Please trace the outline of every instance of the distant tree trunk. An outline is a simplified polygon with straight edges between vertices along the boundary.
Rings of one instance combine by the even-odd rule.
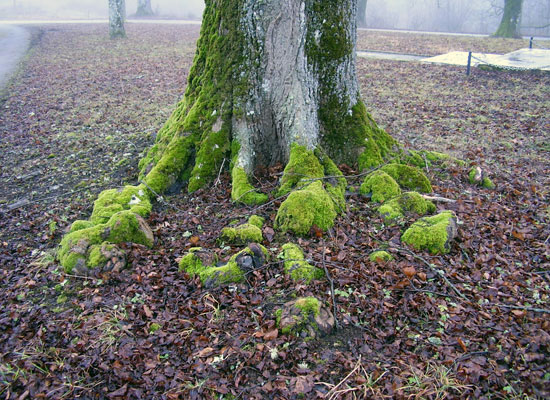
[[[366,16],[367,0],[358,0],[358,5],[357,22],[357,26],[361,28],[365,28],[366,26]]]
[[[522,11],[523,0],[504,0],[504,7],[502,19],[500,24],[497,30],[494,35],[495,37],[514,38],[520,38],[521,36],[519,31]]]
[[[126,37],[124,25],[125,15],[125,0],[109,0],[109,32],[111,38],[122,38]]]
[[[138,7],[136,12],[136,16],[144,17],[145,16],[153,16],[154,14],[151,4],[151,0],[138,0]]]

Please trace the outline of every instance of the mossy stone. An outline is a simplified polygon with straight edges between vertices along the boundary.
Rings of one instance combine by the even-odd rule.
[[[298,281],[304,281],[309,284],[314,279],[320,279],[324,277],[324,271],[306,262],[302,249],[297,245],[292,243],[288,243],[282,246],[282,252],[279,257],[283,259],[285,272],[290,275],[291,279]]]
[[[316,297],[304,297],[285,303],[281,311],[277,311],[276,315],[278,326],[283,334],[298,335],[304,334],[312,338],[330,333],[334,327],[335,321],[333,315],[329,310],[322,306],[321,302]]]
[[[245,223],[236,227],[229,227],[223,228],[221,234],[220,239],[226,242],[237,244],[246,244],[255,242],[260,243],[263,241],[263,237],[261,229],[257,226],[253,224],[249,223]]]
[[[363,195],[370,195],[370,199],[374,202],[383,203],[387,200],[397,196],[401,194],[401,190],[398,183],[387,173],[381,170],[377,170],[366,176],[358,192]]]
[[[402,241],[417,250],[427,250],[432,254],[444,254],[450,252],[450,242],[457,236],[457,227],[456,218],[453,212],[449,211],[445,211],[437,215],[430,217],[424,217],[412,224],[405,232],[402,237]]]
[[[265,219],[261,217],[256,215],[249,216],[248,223],[257,227],[260,229],[262,229]]]

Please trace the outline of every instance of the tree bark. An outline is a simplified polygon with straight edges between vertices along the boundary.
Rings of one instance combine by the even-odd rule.
[[[109,32],[111,38],[124,38],[126,35],[124,26],[125,14],[125,0],[109,0]]]
[[[366,16],[367,0],[358,0],[358,5],[357,22],[357,26],[361,28],[365,28],[367,26],[366,21]]]
[[[232,159],[233,181],[246,179],[259,166],[268,166],[289,161],[292,145],[298,145],[309,151],[321,150],[338,163],[358,164],[363,169],[378,165],[394,144],[393,139],[377,126],[369,115],[360,97],[355,66],[357,0],[272,0],[260,2],[252,0],[207,0],[196,55],[188,79],[188,86],[183,99],[158,135],[156,143],[140,163],[142,179],[156,191],[164,192],[181,180],[188,181],[188,191],[194,191],[215,178],[224,158]]]
[[[521,19],[523,0],[504,0],[504,7],[502,19],[498,28],[494,35],[495,37],[514,38],[520,38],[521,36],[519,31]]]
[[[136,16],[144,17],[145,16],[152,16],[155,14],[154,13],[151,6],[151,0],[138,0],[138,5],[136,13]]]

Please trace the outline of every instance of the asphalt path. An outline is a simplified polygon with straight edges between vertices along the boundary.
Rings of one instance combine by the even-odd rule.
[[[0,90],[4,88],[10,77],[17,67],[18,63],[25,54],[30,44],[31,35],[26,29],[12,25],[0,24]]]

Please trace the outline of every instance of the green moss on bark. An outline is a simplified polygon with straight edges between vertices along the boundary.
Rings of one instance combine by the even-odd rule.
[[[303,146],[298,145],[294,143],[291,147],[289,160],[284,170],[277,196],[287,195],[292,190],[297,187],[298,183],[303,180],[316,179],[324,177],[324,169],[314,152],[308,150]]]
[[[234,166],[232,170],[232,192],[231,196],[233,201],[249,205],[257,205],[264,204],[268,199],[268,195],[259,192],[249,183],[248,176],[242,167]]]

